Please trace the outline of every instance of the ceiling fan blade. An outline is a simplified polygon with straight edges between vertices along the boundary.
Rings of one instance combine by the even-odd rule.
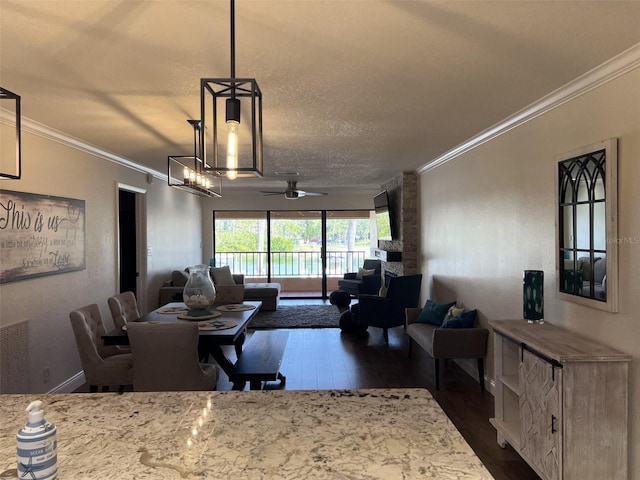
[[[325,192],[324,192],[305,192],[305,195],[308,196],[324,196],[329,194]]]
[[[328,193],[322,192],[309,192],[302,190],[296,188],[297,181],[287,181],[287,189],[284,191],[260,191],[264,195],[284,195],[288,199],[297,199],[306,196],[321,196],[328,195]]]

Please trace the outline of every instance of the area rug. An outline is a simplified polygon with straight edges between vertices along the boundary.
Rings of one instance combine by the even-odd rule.
[[[338,328],[341,313],[336,306],[330,305],[279,305],[276,311],[259,311],[250,323],[248,328],[253,329],[276,329],[280,328],[284,329],[299,328]]]

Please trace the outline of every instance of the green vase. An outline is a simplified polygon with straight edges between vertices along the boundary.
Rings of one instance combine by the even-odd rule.
[[[544,272],[539,270],[525,270],[523,276],[523,313],[524,319],[531,323],[544,323],[544,313],[543,315],[544,301],[543,289],[544,281]]]

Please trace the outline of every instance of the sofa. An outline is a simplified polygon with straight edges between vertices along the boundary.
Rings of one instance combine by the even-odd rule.
[[[245,283],[244,274],[232,274],[234,285],[242,286],[244,291],[242,301],[262,301],[261,311],[275,311],[279,302],[281,286],[279,283]],[[164,305],[171,302],[182,301],[182,294],[189,275],[187,271],[173,270],[171,280],[165,281],[159,291],[159,305]],[[218,284],[222,293],[222,289],[227,293],[230,289],[231,283]],[[216,282],[213,272],[211,276],[215,286]]]
[[[564,269],[564,292],[575,293],[581,296],[591,297],[591,292],[590,279],[592,271],[591,263],[588,256],[578,258],[576,268],[576,272],[573,271],[574,266],[572,260],[565,260]],[[606,300],[606,258],[600,257],[595,257],[593,267],[593,298],[600,300]],[[574,290],[576,283],[578,287],[578,292]]]
[[[481,390],[484,391],[484,358],[487,353],[488,329],[476,325],[470,328],[443,328],[439,325],[418,321],[423,309],[419,308],[407,308],[405,312],[406,316],[406,330],[409,340],[409,358],[412,353],[412,346],[414,342],[424,349],[428,355],[434,359],[434,366],[435,388],[439,390],[439,359],[456,359],[469,358],[477,360],[478,373]]]

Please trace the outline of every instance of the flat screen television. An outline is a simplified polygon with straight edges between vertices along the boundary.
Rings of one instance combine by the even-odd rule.
[[[388,193],[385,189],[374,197],[374,206],[378,240],[392,240],[396,237],[394,225],[393,210],[390,206]]]

